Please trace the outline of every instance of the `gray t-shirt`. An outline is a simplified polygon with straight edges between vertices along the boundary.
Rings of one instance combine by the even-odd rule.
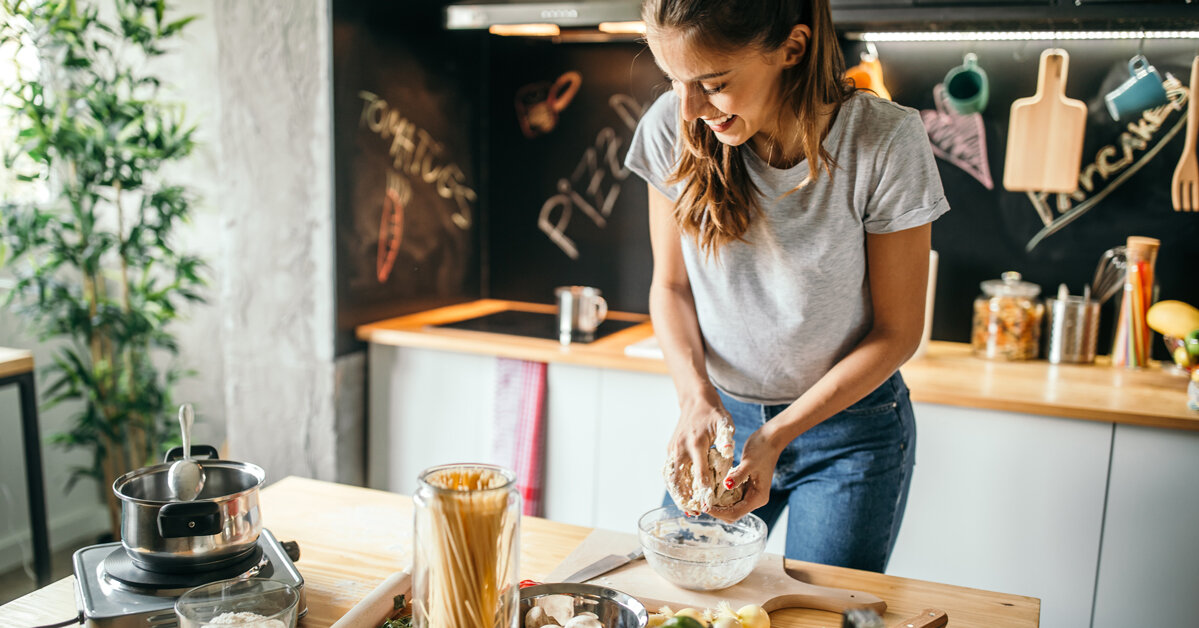
[[[873,313],[867,273],[866,234],[895,232],[929,223],[948,210],[932,151],[918,112],[861,91],[842,105],[823,143],[837,165],[831,180],[823,171],[813,183],[787,195],[809,175],[806,160],[789,169],[774,169],[744,144],[748,172],[759,189],[762,213],[752,220],[744,241],[724,245],[717,256],[705,256],[691,236],[682,235],[682,251],[706,348],[708,374],[715,386],[741,401],[780,405],[797,399],[861,341],[872,325]],[[626,166],[674,201],[682,188],[665,184],[676,163],[679,116],[677,94],[669,91],[658,98],[639,123],[626,158]]]

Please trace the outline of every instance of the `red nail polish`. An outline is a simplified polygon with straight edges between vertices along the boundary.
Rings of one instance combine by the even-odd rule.
[[[733,488],[733,480],[730,478],[726,478],[724,483],[726,487],[726,488],[731,489]]]

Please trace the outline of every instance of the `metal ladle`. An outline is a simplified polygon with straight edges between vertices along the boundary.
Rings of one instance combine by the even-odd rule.
[[[204,485],[206,477],[203,469],[196,461],[191,458],[191,429],[194,422],[194,412],[190,404],[182,404],[179,410],[179,420],[181,429],[183,449],[183,458],[174,462],[168,470],[167,484],[172,494],[177,501],[192,501],[198,496]]]

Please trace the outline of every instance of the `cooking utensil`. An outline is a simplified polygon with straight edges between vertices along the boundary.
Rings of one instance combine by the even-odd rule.
[[[1012,191],[1033,191],[1071,193],[1077,189],[1087,114],[1087,106],[1079,100],[1067,98],[1064,93],[1069,59],[1066,50],[1050,48],[1041,53],[1037,90],[1034,96],[1018,99],[1012,104],[1004,171],[1004,187]]]
[[[191,429],[194,422],[194,413],[191,404],[182,404],[179,410],[179,418],[183,447],[183,458],[173,463],[168,471],[167,483],[174,498],[179,501],[192,501],[199,495],[203,488],[205,481],[205,474],[203,468],[191,458]]]
[[[1189,92],[1186,133],[1183,151],[1173,175],[1172,186],[1172,204],[1175,211],[1199,211],[1199,161],[1196,157],[1196,138],[1199,133],[1199,80],[1199,56],[1195,56],[1192,65]]]
[[[1105,251],[1098,264],[1091,286],[1091,293],[1097,303],[1101,305],[1111,298],[1118,289],[1122,287],[1126,272],[1127,264],[1126,247],[1122,245]]]
[[[330,628],[375,628],[388,619],[397,611],[396,600],[398,596],[411,594],[412,576],[406,569],[395,573],[385,579],[373,590],[333,624]]]
[[[948,617],[946,611],[930,608],[922,610],[920,614],[900,622],[892,626],[892,628],[942,628],[948,624]]]
[[[644,557],[644,551],[640,547],[626,555],[611,554],[600,559],[561,580],[566,583],[582,583],[609,572],[634,560]]]
[[[786,572],[782,555],[765,554],[750,575],[736,585],[717,591],[691,591],[676,586],[659,577],[645,561],[633,561],[594,580],[592,584],[635,593],[638,600],[648,608],[671,607],[715,608],[720,601],[727,601],[734,609],[749,604],[760,605],[769,613],[782,608],[808,608],[840,613],[851,607],[870,607],[880,614],[886,611],[886,603],[871,593],[813,585],[797,579]],[[638,541],[634,535],[606,530],[594,530],[545,580],[554,582],[603,556],[637,547]]]
[[[254,550],[262,525],[257,492],[266,479],[263,469],[250,463],[219,460],[215,449],[210,446],[195,446],[210,457],[202,463],[207,477],[204,498],[189,502],[174,501],[166,480],[172,464],[181,454],[181,447],[168,452],[164,463],[130,471],[117,479],[111,488],[121,502],[121,543],[138,568],[160,572],[181,572],[235,562]]]

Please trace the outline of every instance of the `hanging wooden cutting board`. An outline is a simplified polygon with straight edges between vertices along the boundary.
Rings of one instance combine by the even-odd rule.
[[[765,554],[751,574],[737,585],[717,591],[693,591],[677,587],[656,574],[645,560],[639,559],[589,581],[624,592],[638,599],[653,613],[665,605],[676,611],[685,608],[715,608],[720,601],[728,601],[734,609],[747,604],[757,604],[769,612],[783,608],[808,608],[840,613],[848,608],[863,607],[870,608],[881,615],[886,611],[886,602],[869,593],[813,585],[797,580],[785,572],[783,556]],[[639,546],[636,535],[596,529],[546,578],[545,582],[557,582],[598,559],[611,554],[626,554]]]
[[[1087,114],[1087,107],[1083,102],[1064,96],[1069,58],[1066,50],[1050,48],[1041,53],[1037,91],[1033,96],[1016,100],[1011,107],[1003,182],[1006,189],[1013,191],[1036,191],[1062,193],[1071,193],[1077,189]]]

